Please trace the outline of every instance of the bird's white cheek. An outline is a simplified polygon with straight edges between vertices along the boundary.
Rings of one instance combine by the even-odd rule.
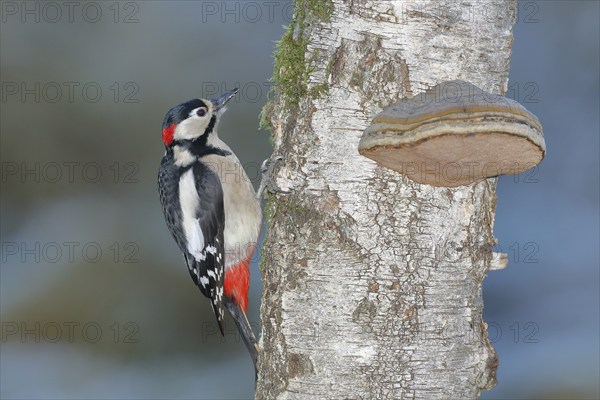
[[[178,125],[174,132],[174,140],[188,140],[196,138],[202,135],[205,131],[208,125],[208,121],[206,119],[194,118],[189,118]]]

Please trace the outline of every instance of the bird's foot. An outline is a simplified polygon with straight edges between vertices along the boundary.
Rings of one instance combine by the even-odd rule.
[[[273,171],[276,165],[285,158],[282,156],[276,156],[264,160],[261,166],[261,170],[262,176],[260,185],[257,194],[258,199],[262,199],[265,190],[272,194],[281,194],[285,195],[290,194],[290,191],[283,190],[277,185],[273,176],[274,172]]]

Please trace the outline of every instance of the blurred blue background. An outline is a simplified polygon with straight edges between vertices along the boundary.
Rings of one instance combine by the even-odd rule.
[[[7,399],[131,398],[244,399],[253,397],[253,376],[250,358],[232,329],[222,340],[216,331],[210,309],[188,277],[183,261],[164,224],[156,189],[156,173],[163,151],[159,130],[165,111],[174,104],[201,95],[206,98],[236,86],[242,88],[221,125],[221,136],[236,151],[257,186],[259,163],[270,154],[269,134],[258,129],[258,116],[269,89],[274,45],[292,16],[289,2],[77,2],[73,7],[58,3],[3,1],[0,30],[2,99],[0,115],[1,145],[1,317],[0,396]],[[517,99],[537,115],[543,123],[549,153],[539,168],[521,175],[500,178],[495,229],[499,250],[509,254],[510,264],[506,270],[490,272],[484,285],[485,319],[500,359],[497,387],[483,394],[483,399],[586,399],[599,397],[599,67],[599,2],[526,1],[519,3],[508,96]],[[249,318],[257,327],[261,284],[256,261],[253,267]]]

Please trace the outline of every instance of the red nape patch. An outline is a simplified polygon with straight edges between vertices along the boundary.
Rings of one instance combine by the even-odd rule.
[[[173,141],[173,137],[175,129],[175,126],[176,125],[172,124],[162,130],[162,137],[163,143],[167,146]]]
[[[249,269],[250,257],[245,260],[241,261],[229,268],[225,270],[224,289],[224,295],[232,299],[246,312],[248,303],[248,293],[250,281],[250,273]]]

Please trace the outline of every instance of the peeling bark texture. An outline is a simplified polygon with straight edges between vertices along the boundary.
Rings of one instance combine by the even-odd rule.
[[[470,399],[494,385],[497,360],[482,319],[482,280],[495,261],[492,255],[496,178],[489,179],[467,186],[449,188],[420,185],[357,154],[359,139],[374,115],[397,100],[417,94],[443,81],[462,79],[494,93],[503,94],[507,88],[513,26],[516,16],[515,0],[486,2],[388,1],[333,0],[333,12],[325,18],[310,18],[310,9],[298,34],[306,35],[307,86],[296,105],[278,87],[267,115],[273,130],[276,153],[286,157],[275,177],[279,187],[292,190],[291,195],[271,197],[268,204],[268,235],[263,252],[263,295],[261,309],[262,336],[256,397],[260,399]],[[297,5],[309,9],[312,0],[297,0]]]

